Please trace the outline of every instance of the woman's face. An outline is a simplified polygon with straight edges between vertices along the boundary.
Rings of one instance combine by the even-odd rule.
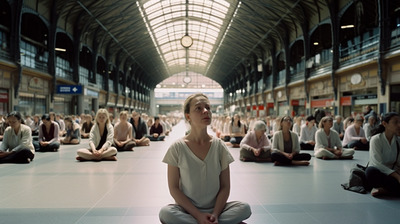
[[[102,113],[100,113],[97,117],[97,122],[100,124],[105,124],[108,118],[106,114]]]
[[[325,121],[324,124],[324,129],[330,129],[333,125],[333,120],[329,119]]]
[[[92,117],[90,116],[86,116],[85,119],[87,123],[90,123],[92,121]]]
[[[121,114],[120,117],[120,121],[125,122],[127,121],[127,115],[125,114]]]
[[[311,127],[315,125],[315,120],[310,120],[312,121],[308,121],[308,126]]]
[[[260,130],[255,130],[256,137],[259,138],[263,135],[265,134],[266,130],[264,129]]]
[[[51,121],[46,119],[42,119],[42,123],[47,126],[51,124]]]
[[[66,128],[67,127],[72,127],[72,122],[71,122],[68,120],[64,120]]]
[[[399,135],[400,135],[400,116],[394,116],[387,122],[383,121],[382,124],[383,124],[385,128],[385,132],[392,134]]]
[[[355,121],[354,124],[355,127],[358,128],[362,126],[363,122],[361,121]]]
[[[289,117],[284,117],[281,123],[282,128],[283,127],[290,128],[292,124],[292,119]]]
[[[371,116],[368,120],[368,121],[370,125],[374,125],[376,122],[376,121],[375,117]]]
[[[191,100],[190,110],[189,114],[186,115],[191,124],[202,124],[207,125],[211,124],[211,120],[212,114],[209,100],[203,96],[199,96]]]
[[[12,129],[18,129],[21,124],[21,121],[16,118],[17,117],[11,116],[7,118],[8,122],[8,123]]]

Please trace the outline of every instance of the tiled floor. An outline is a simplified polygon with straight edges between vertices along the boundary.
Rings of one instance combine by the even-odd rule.
[[[87,140],[83,140],[80,146],[63,146],[58,153],[37,153],[33,162],[28,165],[0,164],[0,224],[25,223],[51,224],[56,223],[140,223],[158,223],[158,212],[161,207],[173,201],[168,190],[166,180],[166,166],[161,161],[169,145],[177,138],[183,136],[185,129],[184,123],[180,123],[174,129],[171,135],[163,142],[152,142],[150,147],[135,148],[135,152],[118,153],[118,162],[75,162],[75,155],[78,148],[87,146]],[[368,194],[359,194],[343,190],[340,184],[347,181],[350,168],[356,163],[367,164],[368,152],[356,152],[354,160],[326,161],[312,158],[310,167],[276,167],[269,163],[243,163],[238,160],[239,148],[229,148],[236,161],[231,166],[231,189],[230,200],[239,200],[248,202],[251,206],[253,215],[245,222],[251,224],[276,224],[349,223],[353,224],[380,223],[400,223],[400,198],[375,199]]]

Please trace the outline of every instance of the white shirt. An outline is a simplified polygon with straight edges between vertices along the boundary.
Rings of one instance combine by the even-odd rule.
[[[179,139],[170,146],[163,160],[163,162],[179,168],[180,176],[180,189],[191,201],[196,208],[209,209],[214,207],[216,201],[216,197],[220,189],[220,173],[228,167],[230,163],[234,161],[225,144],[219,139],[213,137],[210,148],[204,160],[202,160],[195,155],[186,144],[183,138]]]
[[[301,130],[301,125],[299,125],[296,123],[294,123],[292,130],[293,132],[300,136]]]
[[[318,129],[315,135],[316,143],[314,150],[315,151],[317,151],[322,148],[324,149],[329,148],[333,148],[336,146],[338,149],[343,147],[338,133],[335,131],[330,129],[330,133],[328,137],[323,129]],[[329,141],[330,139],[330,145],[329,143],[328,139]]]
[[[301,126],[300,141],[302,143],[308,142],[306,141],[315,141],[315,134],[317,130],[318,129],[314,126],[313,125],[311,129],[308,128],[307,124],[305,124]]]
[[[375,167],[380,170],[383,174],[389,175],[397,170],[400,171],[400,158],[398,158],[396,163],[393,169],[392,168],[396,160],[397,152],[397,147],[396,140],[400,148],[400,142],[399,137],[393,136],[392,140],[389,144],[384,132],[376,135],[372,136],[370,143],[370,154],[369,165]]]
[[[364,137],[365,139],[365,133],[362,127],[360,127],[360,131],[358,135],[354,127],[354,124],[346,128],[345,134],[343,140],[343,144],[342,142],[343,147],[347,146],[351,141],[355,140],[359,140]]]

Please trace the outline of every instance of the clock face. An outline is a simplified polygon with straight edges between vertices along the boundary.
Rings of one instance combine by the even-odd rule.
[[[351,76],[351,80],[350,80],[353,85],[355,85],[361,83],[362,79],[362,76],[359,74],[355,74]]]
[[[191,82],[191,78],[189,76],[185,76],[187,77],[184,77],[183,82],[187,84],[189,84]]]
[[[186,35],[182,37],[181,40],[181,45],[186,48],[190,47],[193,43],[193,41],[192,37],[191,37],[187,35]]]

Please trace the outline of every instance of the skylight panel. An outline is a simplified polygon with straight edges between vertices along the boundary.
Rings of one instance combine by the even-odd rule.
[[[186,18],[186,0],[150,0],[144,4],[141,13],[151,36],[157,48],[161,58],[166,64],[167,70],[169,66],[184,66],[188,63],[187,67],[194,66],[204,66],[203,68],[197,68],[197,70],[206,70],[205,66],[211,57],[212,52],[216,50],[216,41],[222,37],[221,29],[230,5],[227,1],[222,0],[218,1],[206,0],[190,0],[188,4],[188,18]],[[186,33],[192,37],[194,41],[193,45],[187,50],[180,45],[180,40]],[[189,60],[186,62],[186,53],[188,53]],[[186,30],[186,21],[188,24],[188,30]]]

